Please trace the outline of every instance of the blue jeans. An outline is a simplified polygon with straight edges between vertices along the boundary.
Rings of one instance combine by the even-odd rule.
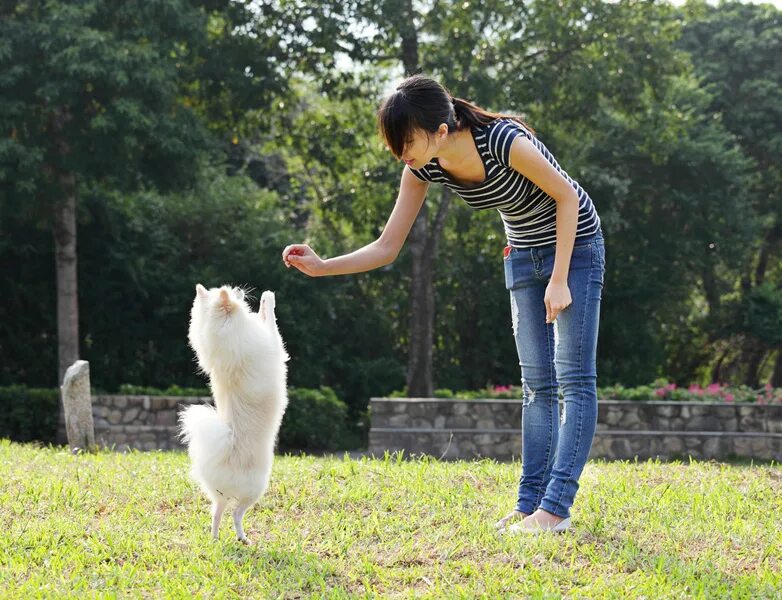
[[[504,260],[506,286],[510,293],[513,328],[521,369],[523,393],[522,412],[522,469],[516,510],[529,514],[539,508],[564,518],[568,516],[579,486],[578,481],[590,452],[597,421],[596,355],[600,305],[605,273],[605,249],[602,231],[589,237],[576,239],[568,272],[568,284],[573,303],[559,313],[554,323],[547,325],[544,294],[553,270],[556,245],[526,249],[513,248]],[[559,389],[565,398],[560,423]]]

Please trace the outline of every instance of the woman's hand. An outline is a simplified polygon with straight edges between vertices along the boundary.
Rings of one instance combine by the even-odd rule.
[[[303,244],[287,245],[282,254],[282,258],[287,268],[294,266],[300,271],[312,277],[321,276],[327,274],[324,261],[307,245]]]
[[[546,310],[546,323],[553,323],[559,313],[572,303],[572,297],[568,286],[566,282],[558,283],[551,279],[545,291],[544,299]]]

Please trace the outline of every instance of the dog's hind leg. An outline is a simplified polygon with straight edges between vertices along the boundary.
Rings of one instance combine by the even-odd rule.
[[[212,503],[212,535],[214,539],[218,539],[219,535],[219,527],[221,518],[225,510],[227,503],[227,498],[222,497]]]
[[[243,530],[242,521],[245,513],[254,502],[251,500],[240,500],[233,511],[233,516],[234,524],[237,535],[239,541],[249,544],[249,542]]]

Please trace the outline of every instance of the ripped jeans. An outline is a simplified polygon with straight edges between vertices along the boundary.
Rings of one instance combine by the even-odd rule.
[[[559,313],[553,324],[546,324],[544,294],[553,270],[555,245],[525,249],[512,248],[504,260],[506,286],[510,293],[513,328],[520,363],[523,389],[522,425],[522,469],[516,510],[530,515],[538,508],[567,519],[579,485],[578,481],[590,452],[597,421],[596,354],[600,306],[605,270],[605,249],[602,231],[591,236],[576,239],[568,274],[568,285],[573,303]],[[559,390],[565,398],[560,420]]]

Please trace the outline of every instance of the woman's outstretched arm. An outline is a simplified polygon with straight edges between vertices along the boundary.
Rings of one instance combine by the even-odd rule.
[[[396,259],[425,199],[429,184],[420,180],[405,167],[402,175],[399,193],[394,208],[380,237],[373,242],[351,253],[327,259],[321,259],[308,245],[302,244],[289,245],[283,250],[282,257],[287,267],[293,266],[302,272],[310,276],[340,275],[368,271],[391,263]]]

